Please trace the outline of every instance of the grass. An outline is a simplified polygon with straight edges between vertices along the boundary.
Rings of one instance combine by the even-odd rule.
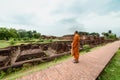
[[[35,39],[27,40],[15,41],[12,39],[7,41],[5,40],[0,40],[0,48],[4,48],[7,47],[15,45],[13,46],[17,45],[26,44],[33,43],[31,44],[36,44],[41,43],[39,44],[49,43],[57,41],[61,41],[63,40],[51,39],[41,39],[43,40]],[[12,45],[11,42],[15,43]]]
[[[9,42],[8,41],[0,40],[0,48],[4,48],[10,46]]]
[[[12,46],[10,42],[11,41],[0,40],[0,48],[4,48],[7,47]],[[29,43],[25,43],[21,41],[22,42],[18,41],[14,41],[15,44],[12,45],[14,45],[27,44]]]
[[[111,60],[107,66],[106,67],[98,78],[98,80],[120,80],[120,48],[115,55]]]
[[[48,40],[44,39],[43,42],[39,42],[39,39],[32,39],[34,40],[25,41],[21,40],[23,41],[11,41],[15,44],[12,45],[16,45],[27,44],[32,43],[33,44],[42,43],[40,44],[45,43],[49,43],[53,40]],[[12,46],[10,39],[9,41],[4,40],[0,40],[0,48],[4,48],[7,47]]]

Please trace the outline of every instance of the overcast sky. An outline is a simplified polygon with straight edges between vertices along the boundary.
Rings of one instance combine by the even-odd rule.
[[[120,0],[0,0],[0,27],[14,28],[17,29],[36,30],[42,34],[49,35],[54,35],[61,36],[65,34],[69,34],[74,33],[75,30],[81,31],[94,32],[100,32],[98,33],[106,32],[109,30],[111,30],[118,35],[120,35]]]

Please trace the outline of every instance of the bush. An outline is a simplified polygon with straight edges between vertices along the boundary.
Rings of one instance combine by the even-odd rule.
[[[0,71],[0,79],[2,79],[6,74],[4,71]]]
[[[116,39],[116,35],[112,34],[109,34],[108,39],[116,40],[114,39]]]
[[[38,39],[36,42],[36,43],[43,42],[45,41],[42,39]]]
[[[51,40],[50,38],[49,42],[53,42],[52,38]]]
[[[90,45],[84,45],[83,48],[84,51],[89,52],[90,50]]]
[[[31,40],[27,37],[23,38],[24,41],[28,41]]]
[[[8,68],[7,70],[7,74],[9,74],[13,72],[12,68]]]
[[[24,63],[22,69],[23,70],[25,70],[31,67],[33,65],[30,63]]]
[[[15,43],[14,39],[11,39],[10,41],[10,45],[14,45]]]
[[[42,39],[40,40],[38,41],[40,42],[44,42],[44,40]]]
[[[17,38],[18,42],[19,41],[23,40],[21,38]]]

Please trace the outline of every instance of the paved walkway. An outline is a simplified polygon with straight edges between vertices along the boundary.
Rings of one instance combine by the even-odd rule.
[[[79,57],[81,58],[79,60],[80,62],[76,64],[75,65],[72,61],[72,59],[66,60],[66,61],[61,63],[54,66],[52,66],[46,69],[41,71],[35,72],[29,75],[27,75],[16,80],[95,80],[104,68],[106,65],[110,60],[113,56],[120,46],[120,41],[116,41],[116,42],[111,43],[104,46],[91,52],[89,52]]]

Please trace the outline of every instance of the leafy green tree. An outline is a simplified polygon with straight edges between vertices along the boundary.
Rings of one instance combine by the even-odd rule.
[[[109,29],[108,33],[103,32],[102,34],[103,34],[106,39],[110,39],[115,40],[117,38],[116,34],[112,33],[111,29],[110,31]]]
[[[109,30],[108,33],[111,34],[112,32],[113,31]]]
[[[37,31],[33,30],[33,33],[37,33]]]
[[[109,34],[108,39],[116,39],[116,35],[114,34]]]
[[[37,39],[40,38],[40,33],[35,33],[34,32],[33,37]]]
[[[18,38],[18,34],[16,29],[14,29],[10,28],[9,30],[10,38]]]
[[[33,35],[32,31],[27,31],[27,35],[30,39],[31,37],[32,39]]]
[[[27,37],[27,33],[26,30],[21,29],[19,30],[18,31],[19,38],[22,38]]]
[[[103,36],[107,37],[110,35],[108,33],[103,32],[102,35],[105,35]]]
[[[8,29],[2,27],[1,29],[0,27],[0,39],[3,40],[7,40],[11,37],[10,36]]]
[[[15,30],[17,29],[9,28],[11,29],[2,27],[0,29],[0,40],[7,40],[12,39],[10,38],[17,40],[15,39],[20,39],[18,40],[23,39],[27,39],[36,38],[40,38],[41,36],[41,34],[34,30],[35,31],[27,31],[23,29]]]

